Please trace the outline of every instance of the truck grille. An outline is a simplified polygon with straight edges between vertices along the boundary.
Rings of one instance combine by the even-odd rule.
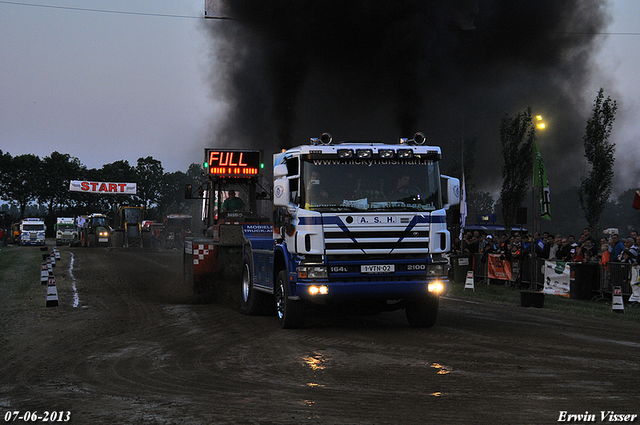
[[[325,249],[328,256],[342,255],[409,254],[416,253],[427,254],[429,247],[429,232],[423,228],[419,230],[415,228],[410,230],[403,230],[395,228],[386,228],[374,230],[368,229],[345,231],[341,229],[337,229],[333,226],[325,226]]]

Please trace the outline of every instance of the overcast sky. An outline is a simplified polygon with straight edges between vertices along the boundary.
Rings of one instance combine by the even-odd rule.
[[[89,168],[99,168],[104,164],[124,159],[135,165],[137,158],[151,156],[161,161],[166,171],[185,171],[190,163],[202,161],[204,147],[224,144],[228,141],[211,141],[210,134],[224,113],[224,106],[214,99],[207,80],[212,70],[209,47],[212,42],[202,25],[213,25],[213,21],[203,22],[204,0],[138,0],[134,2],[121,0],[0,0],[0,149],[14,156],[31,152],[43,158],[55,150],[76,157]],[[612,139],[618,146],[617,165],[635,171],[635,181],[625,182],[626,187],[640,185],[640,151],[637,147],[640,133],[640,2],[636,0],[616,0],[611,2],[613,19],[603,39],[599,59],[601,72],[593,87],[603,87],[606,94],[618,101],[619,109]]]
[[[166,171],[185,171],[191,163],[201,161],[216,109],[206,83],[209,67],[207,46],[210,42],[202,28],[203,0],[139,0],[134,2],[122,0],[97,1],[89,0],[18,0],[0,3],[0,149],[13,155],[33,153],[43,157],[56,150],[76,157],[89,168],[100,168],[103,164],[125,159],[135,166],[137,158],[151,156],[161,161]],[[96,12],[88,9],[116,11],[125,13]],[[39,7],[26,5],[53,5],[57,7]]]

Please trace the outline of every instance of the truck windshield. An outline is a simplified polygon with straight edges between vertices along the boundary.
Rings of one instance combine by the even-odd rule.
[[[302,204],[305,208],[320,211],[360,210],[413,211],[431,211],[442,208],[440,192],[440,177],[438,161],[419,159],[400,160],[364,159],[360,160],[354,159],[310,159],[303,162]]]

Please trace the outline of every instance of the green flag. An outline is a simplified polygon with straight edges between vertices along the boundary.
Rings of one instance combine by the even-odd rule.
[[[534,141],[534,187],[540,187],[541,217],[551,221],[550,208],[550,191],[546,171],[540,152]]]

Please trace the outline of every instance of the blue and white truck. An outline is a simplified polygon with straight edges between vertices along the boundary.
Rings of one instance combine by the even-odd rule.
[[[45,236],[46,226],[44,222],[41,218],[24,218],[20,224],[20,234],[19,245],[45,245]]]
[[[272,187],[265,191],[260,181],[260,161],[247,161],[249,152],[207,149],[208,180],[201,190],[205,201],[205,221],[208,225],[206,237],[187,240],[185,246],[185,276],[197,293],[217,284],[239,289],[240,309],[250,316],[274,311],[282,328],[298,328],[303,326],[307,309],[327,305],[362,303],[380,310],[404,309],[409,323],[415,327],[431,327],[436,321],[440,294],[446,285],[451,238],[446,223],[446,211],[450,205],[459,203],[460,187],[458,179],[440,175],[439,166],[441,151],[439,147],[424,145],[424,136],[418,132],[413,139],[401,139],[399,145],[376,142],[348,142],[334,143],[329,135],[274,155]],[[221,205],[232,189],[244,201],[246,209],[226,212]],[[246,174],[242,167],[250,168]]]

